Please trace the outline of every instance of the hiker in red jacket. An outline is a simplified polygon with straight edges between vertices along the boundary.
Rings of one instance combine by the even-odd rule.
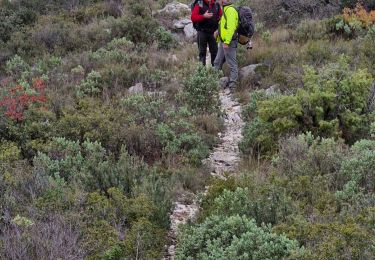
[[[207,45],[209,46],[209,50],[211,55],[211,63],[213,67],[214,61],[218,51],[218,47],[217,42],[214,36],[214,32],[218,29],[218,23],[222,14],[221,6],[213,0],[196,0],[193,7],[191,17],[194,27],[198,33],[197,39],[199,51],[199,59],[205,67],[206,63],[206,55]]]

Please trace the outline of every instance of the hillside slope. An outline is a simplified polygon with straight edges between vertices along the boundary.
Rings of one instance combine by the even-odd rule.
[[[373,259],[375,254],[375,176],[375,18],[375,1],[302,1],[276,0],[236,1],[253,8],[257,31],[253,39],[254,46],[251,52],[242,46],[238,48],[239,67],[247,67],[247,73],[241,73],[240,82],[233,96],[224,94],[219,85],[221,74],[210,68],[203,68],[197,61],[197,49],[189,20],[189,7],[181,4],[181,10],[164,12],[169,0],[103,0],[77,1],[15,0],[0,3],[0,259],[163,259],[171,243],[169,234],[176,202],[199,207],[199,213],[179,229],[176,239],[175,259]],[[243,124],[237,123],[239,107],[230,105],[224,112],[234,117],[230,125],[222,110],[227,98],[241,103]],[[207,161],[219,163],[220,178],[213,178]],[[228,169],[226,164],[234,153],[236,157]]]

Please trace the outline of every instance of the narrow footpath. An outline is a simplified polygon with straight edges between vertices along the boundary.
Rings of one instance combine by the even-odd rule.
[[[221,90],[219,94],[220,96],[221,106],[224,116],[224,133],[219,133],[220,143],[212,152],[209,157],[203,162],[211,168],[211,175],[220,178],[225,178],[224,174],[233,172],[236,168],[240,159],[240,152],[238,148],[238,144],[242,138],[242,130],[244,123],[241,117],[241,106],[233,97],[227,89],[225,90]],[[197,215],[200,207],[196,201],[190,204],[183,202],[176,201],[174,209],[170,216],[171,224],[171,228],[169,232],[170,244],[167,255],[164,259],[170,260],[174,260],[176,241],[176,237],[179,224],[185,224],[190,220],[194,220]]]

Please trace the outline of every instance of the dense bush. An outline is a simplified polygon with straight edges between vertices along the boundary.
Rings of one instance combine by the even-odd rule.
[[[50,145],[46,154],[41,153],[36,156],[34,162],[39,171],[43,171],[49,176],[57,178],[61,178],[68,183],[77,183],[83,188],[88,191],[101,190],[103,192],[112,187],[117,187],[127,193],[131,193],[133,187],[137,180],[145,176],[147,170],[144,165],[128,155],[124,151],[120,156],[117,162],[106,156],[106,151],[99,143],[95,142],[94,143],[87,141],[83,143],[69,141],[62,138],[56,138]]]
[[[348,8],[344,8],[341,16],[333,18],[338,20],[335,25],[335,28],[338,33],[342,33],[348,37],[354,37],[360,35],[362,35],[370,28],[375,24],[375,11],[368,11],[359,3],[357,3],[356,7],[353,9]]]
[[[371,259],[373,256],[374,234],[361,226],[348,219],[343,223],[328,221],[328,223],[308,223],[310,222],[297,217],[291,221],[275,228],[280,232],[284,232],[292,239],[296,239],[302,243],[307,247],[311,247],[313,254],[309,257],[312,259],[331,259],[343,256],[353,259]]]
[[[283,190],[278,190],[274,187],[259,187],[255,188],[256,187],[237,188],[234,192],[226,190],[219,196],[214,201],[209,210],[215,215],[232,216],[237,215],[246,216],[255,220],[259,226],[263,223],[270,224],[275,224],[283,220],[294,210],[290,199],[285,194]]]
[[[373,141],[364,140],[357,143],[350,148],[342,142],[313,136],[309,134],[283,139],[279,144],[279,152],[274,156],[268,173],[260,172],[253,173],[245,172],[243,176],[215,182],[209,190],[205,200],[209,199],[209,203],[203,202],[202,227],[206,220],[215,215],[232,216],[236,214],[244,215],[257,220],[258,226],[263,221],[274,223],[273,231],[279,234],[285,234],[290,239],[295,239],[312,253],[306,259],[322,258],[326,259],[344,256],[361,259],[371,259],[374,242],[373,221],[372,212],[375,201],[372,191],[372,173],[375,168],[373,164]],[[199,244],[190,233],[186,232],[195,244]]]
[[[155,36],[158,42],[158,47],[161,49],[165,49],[167,50],[171,48],[175,44],[175,40],[170,32],[165,30],[163,27],[161,27],[156,30]]]
[[[192,109],[196,111],[201,111],[209,113],[213,113],[218,111],[219,106],[217,72],[212,69],[207,69],[203,66],[199,66],[192,74],[188,76],[185,82],[185,89],[187,102]]]
[[[327,21],[323,20],[302,20],[297,26],[295,31],[293,35],[297,41],[305,41],[310,39],[313,40],[319,40],[325,37],[327,37],[327,32],[328,28]]]
[[[276,259],[288,257],[303,257],[306,253],[299,248],[297,242],[289,239],[282,235],[277,235],[272,232],[269,226],[258,227],[254,221],[245,217],[235,216],[230,217],[216,216],[212,216],[203,223],[196,226],[188,227],[179,235],[179,243],[176,253],[176,259],[263,259]]]
[[[35,151],[47,141],[50,136],[50,133],[52,129],[52,122],[55,121],[55,116],[47,107],[46,83],[41,79],[36,79],[29,85],[28,81],[23,81],[24,86],[18,85],[4,86],[3,90],[4,92],[0,94],[0,114],[2,115],[2,119],[0,122],[0,127],[1,131],[0,138],[17,143],[18,147],[21,149],[23,157],[30,159],[31,157],[35,155]]]
[[[25,8],[20,8],[19,10],[15,10],[3,8],[1,8],[0,13],[0,43],[3,42],[7,42],[10,38],[13,32],[14,32],[23,28],[21,27],[31,24],[35,22],[37,17],[35,12],[29,9]]]
[[[257,117],[245,127],[244,132],[245,137],[240,146],[243,152],[248,152],[253,149],[260,151],[271,151],[275,146],[274,140],[287,133],[311,131],[315,135],[326,137],[340,137],[345,139],[348,143],[352,143],[361,138],[369,136],[369,125],[373,118],[372,111],[367,110],[367,102],[372,85],[373,77],[365,70],[352,71],[349,66],[346,58],[342,57],[338,63],[334,63],[326,66],[319,73],[314,69],[310,67],[305,67],[304,88],[298,90],[295,95],[280,95],[257,102],[256,107]]]
[[[343,201],[348,201],[355,202],[359,204],[363,203],[366,199],[363,197],[367,197],[367,200],[374,201],[373,195],[374,189],[373,170],[375,167],[374,161],[375,156],[374,149],[374,141],[363,140],[354,144],[351,148],[351,157],[342,163],[341,172],[340,171],[341,177],[345,183],[342,188],[343,190],[336,193],[338,198]]]

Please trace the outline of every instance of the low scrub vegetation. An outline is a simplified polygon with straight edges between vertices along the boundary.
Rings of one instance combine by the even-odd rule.
[[[198,67],[198,63],[184,64],[183,51],[174,49],[178,44],[170,32],[159,25],[148,6],[134,1],[49,2],[45,1],[0,1],[1,10],[0,27],[0,193],[0,259],[32,258],[37,259],[55,258],[88,259],[156,259],[163,255],[169,224],[169,216],[176,196],[201,189],[206,185],[208,177],[202,161],[217,142],[217,134],[221,129],[218,106],[217,74]],[[136,94],[128,89],[137,84],[143,86]],[[201,87],[207,91],[202,92],[198,102],[194,97]],[[205,77],[210,77],[211,81],[201,81]],[[199,88],[194,87],[199,81]]]
[[[154,13],[170,1],[120,1],[93,1],[0,0],[0,259],[161,259],[168,243],[169,217],[177,198],[190,198],[209,187],[205,195],[198,197],[201,208],[197,221],[181,227],[177,240],[175,259],[372,259],[375,254],[375,200],[374,196],[375,148],[375,38],[374,1],[292,1],[284,0],[262,1],[237,1],[253,8],[257,31],[253,39],[254,48],[248,52],[242,45],[238,49],[238,65],[260,64],[253,74],[241,79],[234,95],[242,102],[245,125],[239,147],[243,157],[237,173],[224,179],[211,179],[209,171],[202,162],[219,141],[218,136],[224,130],[220,108],[218,79],[222,74],[198,65],[196,46],[187,43],[163,26],[170,17],[160,17]]]

